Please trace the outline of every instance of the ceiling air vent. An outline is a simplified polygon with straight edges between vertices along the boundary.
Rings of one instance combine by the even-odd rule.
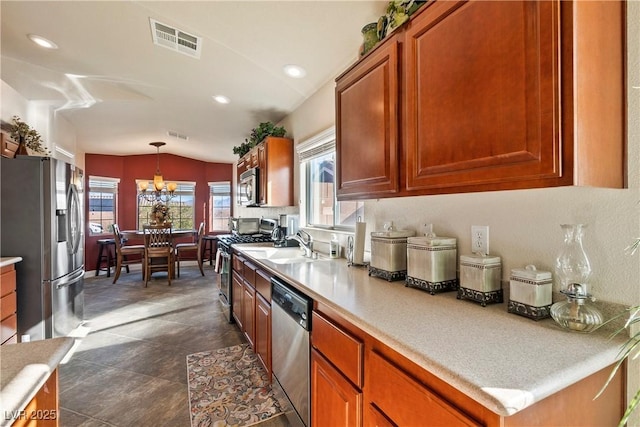
[[[178,133],[174,131],[169,131],[167,132],[168,136],[182,140],[186,141],[190,138],[188,136],[181,134]]]
[[[151,30],[154,44],[182,53],[195,58],[200,58],[202,43],[202,38],[197,36],[192,35],[150,18]]]

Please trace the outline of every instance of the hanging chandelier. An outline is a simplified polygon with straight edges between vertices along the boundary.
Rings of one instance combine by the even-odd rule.
[[[142,199],[152,203],[155,202],[168,203],[175,195],[175,191],[177,188],[177,183],[173,182],[167,183],[165,189],[165,183],[160,170],[160,165],[159,148],[167,144],[164,142],[151,142],[149,145],[155,146],[157,150],[157,165],[153,180],[153,190],[148,190],[148,181],[142,181],[138,183],[139,197]]]

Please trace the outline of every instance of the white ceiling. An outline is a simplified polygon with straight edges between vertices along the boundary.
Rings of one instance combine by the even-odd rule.
[[[76,129],[79,149],[88,153],[125,155],[155,153],[150,141],[167,141],[161,151],[212,162],[232,162],[237,159],[231,148],[240,144],[261,121],[278,122],[357,59],[362,37],[360,31],[365,24],[376,21],[386,8],[387,1],[308,1],[1,1],[1,79],[28,100],[51,103]],[[153,44],[149,17],[203,38],[201,58],[196,59]],[[45,50],[32,43],[26,36],[31,33],[48,38],[60,47],[56,50]],[[296,64],[305,68],[308,74],[302,79],[289,78],[282,70],[285,64]],[[213,101],[212,96],[220,94],[230,97],[231,104],[222,105]],[[185,141],[167,136],[169,130],[190,137]]]

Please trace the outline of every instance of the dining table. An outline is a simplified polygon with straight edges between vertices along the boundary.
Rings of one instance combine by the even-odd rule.
[[[171,234],[172,238],[192,237],[197,234],[197,230],[193,229],[172,229]],[[121,230],[121,233],[125,239],[144,239],[144,230]]]
[[[143,230],[121,230],[122,235],[128,242],[132,240],[144,242],[144,234],[145,234]],[[193,229],[171,229],[171,233],[172,239],[179,238],[193,237],[197,235],[197,230]],[[175,270],[173,276],[172,274],[172,279],[175,279]]]

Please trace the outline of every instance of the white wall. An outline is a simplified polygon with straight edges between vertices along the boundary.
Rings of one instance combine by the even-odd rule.
[[[29,101],[0,79],[0,119],[11,124],[13,116],[17,115],[31,127],[39,132],[43,140],[43,145],[51,151],[53,157],[64,160],[84,169],[84,152],[79,150],[77,146],[75,129],[69,121],[56,112],[55,105],[45,101]]]
[[[4,81],[0,80],[0,98],[3,102],[0,102],[0,119],[6,122],[11,123],[13,115],[18,115],[21,119],[26,120],[28,108],[28,101],[10,86],[5,83]]]

